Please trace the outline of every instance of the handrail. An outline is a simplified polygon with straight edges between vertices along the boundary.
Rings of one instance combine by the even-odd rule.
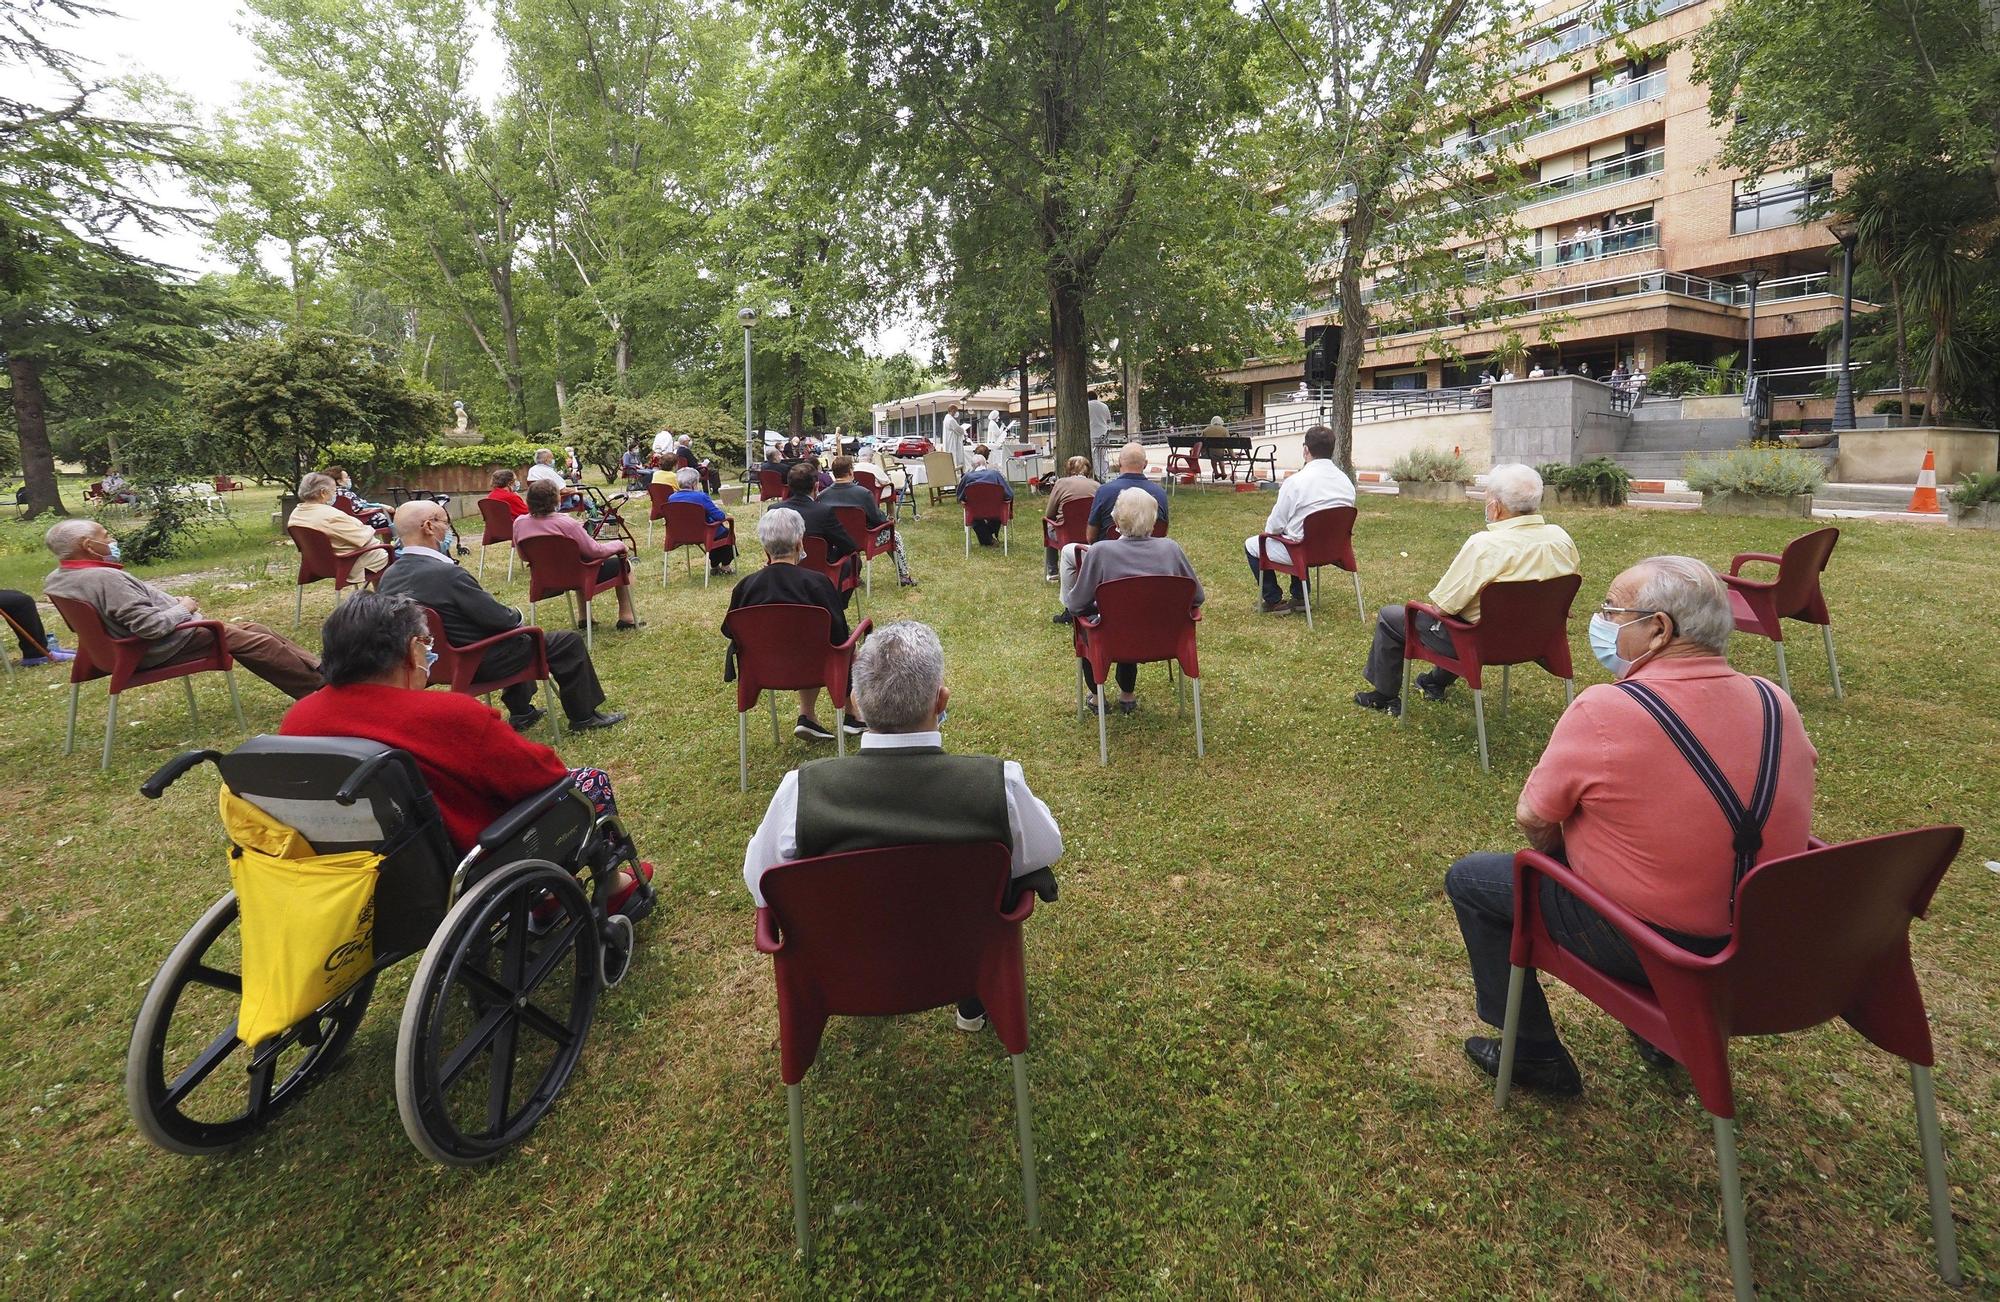
[[[1608,87],[1580,101],[1541,112],[1518,122],[1459,140],[1449,140],[1440,146],[1442,152],[1455,157],[1485,153],[1505,145],[1523,141],[1645,101],[1664,97],[1667,70],[1662,68],[1627,82]]]
[[[1471,312],[1456,308],[1444,313],[1439,321],[1394,329],[1388,322],[1373,336],[1380,338],[1429,332],[1455,325],[1478,324],[1484,316],[1503,317],[1650,293],[1667,293],[1733,307],[1748,307],[1748,285],[1714,281],[1683,273],[1654,271],[1567,286],[1556,286],[1495,299]],[[1831,293],[1829,273],[1819,272],[1763,282],[1759,292],[1759,306],[1772,302]],[[1505,310],[1491,311],[1497,305]]]
[[[1533,183],[1523,188],[1522,208],[1549,202],[1603,186],[1640,178],[1661,171],[1663,167],[1664,145],[1636,154],[1629,154],[1590,165],[1584,171]]]

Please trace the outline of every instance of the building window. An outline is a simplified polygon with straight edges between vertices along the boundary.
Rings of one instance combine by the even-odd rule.
[[[1732,233],[1741,234],[1797,224],[1805,220],[1806,211],[1813,204],[1824,199],[1831,187],[1831,178],[1822,176],[1807,179],[1767,180],[1761,189],[1746,188],[1747,182],[1737,181],[1732,214]]]
[[[1373,388],[1377,390],[1422,390],[1426,388],[1426,374],[1422,370],[1400,374],[1386,375],[1378,373],[1373,377]]]

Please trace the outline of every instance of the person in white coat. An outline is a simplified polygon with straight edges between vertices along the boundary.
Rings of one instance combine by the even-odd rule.
[[[1355,485],[1333,460],[1335,434],[1328,425],[1315,425],[1303,436],[1307,460],[1303,468],[1283,481],[1276,501],[1266,521],[1264,533],[1278,536],[1265,543],[1273,560],[1289,562],[1290,554],[1283,540],[1303,541],[1306,517],[1325,508],[1355,505]],[[1304,589],[1299,577],[1292,576],[1289,602],[1282,597],[1276,573],[1262,569],[1259,562],[1260,534],[1246,539],[1245,546],[1251,571],[1262,584],[1261,614],[1287,614],[1304,607]]]
[[[940,426],[940,438],[941,450],[949,453],[962,471],[971,447],[965,426],[959,420],[961,405],[954,400],[948,407]]]

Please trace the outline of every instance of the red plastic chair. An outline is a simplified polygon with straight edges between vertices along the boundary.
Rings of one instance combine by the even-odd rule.
[[[504,543],[510,547],[508,581],[513,582],[515,567],[512,530],[516,516],[505,502],[483,497],[477,502],[483,525],[479,563],[479,576],[483,584],[483,566],[486,547],[498,543]]]
[[[833,583],[837,592],[844,596],[853,592],[859,585],[858,553],[852,553],[837,564],[828,558],[829,547],[826,539],[809,535],[802,539],[801,567],[823,575]]]
[[[866,513],[858,507],[836,507],[833,512],[843,528],[859,547],[863,570],[863,584],[866,595],[872,596],[872,559],[878,555],[893,554],[896,546],[895,524],[887,521],[871,530],[866,521]]]
[[[1465,679],[1473,695],[1481,770],[1490,771],[1481,676],[1483,668],[1499,666],[1503,671],[1499,712],[1507,712],[1511,665],[1534,662],[1564,681],[1565,707],[1574,696],[1574,676],[1566,624],[1582,578],[1578,574],[1540,581],[1494,582],[1480,591],[1480,619],[1475,625],[1445,614],[1426,602],[1406,602],[1402,722],[1407,723],[1413,661],[1424,660]],[[1417,634],[1419,614],[1439,620],[1449,633],[1457,654],[1455,658],[1428,647]]]
[[[853,473],[855,481],[868,488],[885,512],[893,517],[897,514],[897,498],[895,490],[890,484],[880,481],[873,472],[857,468]]]
[[[1170,493],[1175,485],[1181,482],[1180,476],[1187,475],[1191,477],[1187,482],[1192,483],[1199,478],[1200,470],[1199,463],[1203,445],[1198,439],[1188,449],[1170,451],[1166,459],[1165,473]]]
[[[1167,519],[1163,516],[1157,518],[1151,532],[1151,537],[1160,538],[1169,536],[1169,527]],[[1104,541],[1116,540],[1122,536],[1114,523],[1108,522],[1099,540]]]
[[[242,491],[243,485],[235,481],[227,475],[218,475],[213,477],[213,487],[218,494],[223,493]]]
[[[1097,714],[1101,766],[1109,763],[1104,707],[1109,688],[1111,666],[1117,663],[1142,663],[1164,660],[1191,684],[1197,757],[1205,758],[1196,634],[1201,612],[1195,604],[1196,582],[1178,575],[1152,575],[1123,578],[1100,584],[1094,593],[1098,614],[1075,619],[1073,629],[1078,665],[1077,718],[1083,717],[1086,687],[1083,663],[1087,661],[1097,684]],[[1177,713],[1181,702],[1180,679],[1174,679]]]
[[[605,581],[598,578],[602,561],[584,561],[575,542],[567,537],[546,535],[518,540],[515,545],[529,569],[529,596],[534,623],[539,624],[537,607],[540,600],[575,593],[586,635],[587,649],[594,649],[591,603],[597,593],[629,585],[631,577],[630,555],[626,554],[627,563],[614,578]]]
[[[663,521],[667,518],[666,509],[669,497],[676,489],[676,483],[666,480],[661,480],[656,476],[654,480],[647,483],[645,491],[649,501],[649,513],[647,519],[647,532],[646,545],[650,547],[654,522]]]
[[[363,570],[358,578],[353,575],[362,558],[373,552],[383,552],[393,564],[395,551],[388,543],[375,542],[353,552],[335,552],[330,536],[300,524],[286,528],[300,555],[295,602],[295,626],[302,621],[303,592],[306,585],[327,579],[333,580],[338,605],[341,591],[349,587],[375,587],[388,564],[372,571]]]
[[[1746,875],[1737,890],[1730,944],[1709,958],[1679,948],[1562,864],[1531,850],[1516,855],[1510,983],[1495,1101],[1502,1108],[1508,1099],[1526,969],[1552,974],[1684,1066],[1713,1123],[1728,1245],[1736,1297],[1755,1297],[1736,1151],[1730,1037],[1792,1033],[1841,1017],[1875,1045],[1909,1062],[1940,1274],[1952,1286],[1961,1282],[1931,1072],[1935,1058],[1925,1007],[1910,957],[1910,923],[1925,914],[1939,881],[1962,845],[1962,828],[1933,826],[1808,850],[1761,864]],[[1646,974],[1651,989],[1609,978],[1553,942],[1540,913],[1539,877],[1553,880],[1595,910],[1629,942]]]
[[[756,472],[756,482],[758,487],[760,503],[784,500],[788,495],[785,477],[775,470],[761,469]]]
[[[450,643],[438,611],[423,606],[436,659],[427,678],[430,686],[444,685],[452,692],[485,698],[523,681],[542,684],[548,692],[550,704],[547,714],[556,738],[561,738],[559,695],[547,660],[545,631],[529,624],[461,646]],[[496,679],[478,680],[476,674],[486,653],[502,643],[524,637],[532,644],[530,658],[520,670]]]
[[[1002,485],[989,483],[973,483],[965,486],[960,497],[964,513],[964,531],[966,554],[969,559],[971,553],[972,525],[973,520],[998,520],[1002,523],[1003,556],[1008,554],[1009,525],[1013,515],[1013,504]]]
[[[734,537],[734,518],[726,515],[722,521],[708,522],[703,505],[695,502],[672,503],[656,500],[655,509],[664,504],[665,510],[658,517],[666,523],[662,560],[662,581],[664,587],[667,580],[667,557],[672,551],[685,547],[699,547],[704,557],[703,575],[704,587],[708,586],[712,567],[706,563],[710,553],[732,544]],[[689,573],[692,573],[692,557],[688,557]]]
[[[1317,571],[1321,566],[1332,565],[1353,575],[1358,614],[1365,623],[1367,618],[1352,539],[1357,510],[1353,505],[1323,508],[1308,515],[1303,522],[1303,540],[1289,539],[1277,534],[1259,532],[1258,538],[1259,570],[1294,576],[1305,586],[1305,604],[1309,631],[1313,620],[1313,592],[1318,587]],[[1289,559],[1282,562],[1270,556],[1269,543],[1274,540],[1284,543]]]
[[[1063,503],[1057,519],[1044,518],[1044,546],[1059,550],[1067,544],[1087,544],[1088,521],[1093,499],[1080,497]]]
[[[142,668],[140,663],[152,644],[141,638],[111,636],[94,606],[68,598],[51,595],[47,598],[77,637],[76,655],[71,662],[71,687],[63,755],[74,752],[80,684],[102,677],[109,678],[107,719],[100,768],[107,769],[116,733],[119,695],[128,688],[180,678],[183,682],[192,723],[198,728],[200,722],[191,677],[201,672],[218,671],[224,674],[239,728],[249,734],[233,674],[233,660],[225,644],[223,623],[213,620],[190,620],[178,626],[183,629],[206,629],[211,635],[213,646],[164,664]]]
[[[1791,692],[1782,627],[1784,618],[1821,626],[1836,698],[1844,697],[1830,623],[1820,579],[1838,539],[1839,529],[1831,527],[1810,532],[1788,543],[1781,555],[1742,552],[1733,558],[1728,575],[1722,577],[1729,590],[1736,631],[1766,637],[1774,642],[1780,683],[1789,696]],[[1751,560],[1777,565],[1776,578],[1766,581],[1742,578],[1740,569]]]
[[[781,1076],[786,1085],[796,1245],[801,1258],[810,1262],[812,1248],[800,1083],[815,1062],[826,1022],[833,1016],[894,1016],[936,1008],[972,995],[980,999],[1012,1061],[1026,1223],[1031,1236],[1040,1229],[1032,1112],[1025,1058],[1028,1048],[1025,969],[1021,925],[1034,910],[1034,893],[1024,891],[1011,912],[1002,908],[1010,871],[1010,850],[996,843],[888,847],[793,861],[768,869],[759,883],[768,904],[756,911],[756,946],[772,956],[778,1000]]]
[[[856,648],[873,626],[865,618],[844,644],[830,645],[831,614],[822,607],[783,603],[740,607],[726,614],[722,632],[735,646],[739,724],[739,790],[747,791],[747,715],[762,693],[824,687],[836,710],[835,734],[838,754],[844,754],[844,724],[848,701],[848,681]],[[782,745],[776,697],[768,698],[775,745]]]

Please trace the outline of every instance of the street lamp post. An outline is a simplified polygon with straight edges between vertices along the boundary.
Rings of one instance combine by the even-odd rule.
[[[1756,385],[1755,366],[1757,288],[1768,275],[1763,269],[1751,268],[1743,273],[1741,282],[1749,288],[1747,339],[1745,369],[1745,405],[1749,405],[1754,399]]]
[[[746,447],[746,480],[757,462],[752,413],[752,355],[751,332],[759,314],[755,308],[747,306],[739,310],[737,317],[743,329],[744,347],[744,381],[745,403],[744,419]]]
[[[1855,429],[1855,422],[1851,376],[1851,333],[1852,273],[1859,228],[1855,222],[1844,220],[1831,224],[1831,231],[1840,244],[1843,252],[1843,289],[1840,346],[1840,365],[1835,398],[1832,426],[1835,431]]]

